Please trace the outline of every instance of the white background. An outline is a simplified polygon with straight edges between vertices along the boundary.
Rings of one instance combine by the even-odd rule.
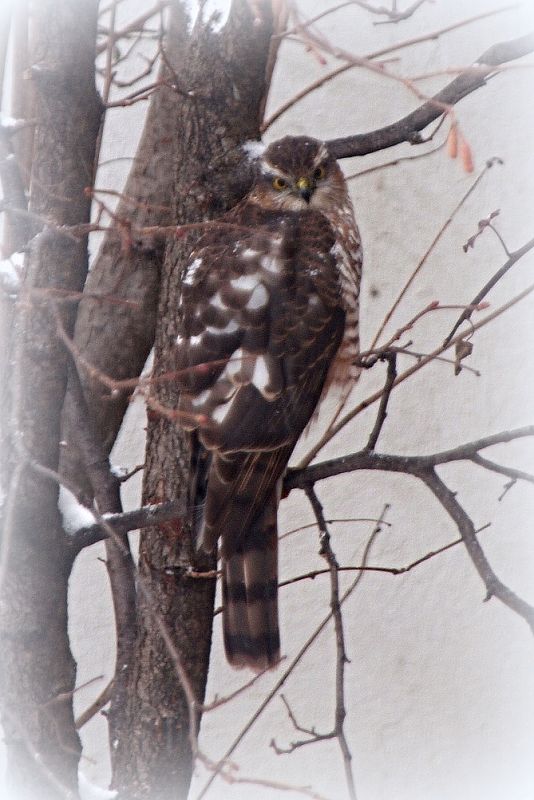
[[[359,800],[529,800],[534,797],[534,646],[526,623],[494,599],[484,604],[484,588],[464,550],[458,546],[403,576],[367,573],[344,609],[348,652],[346,732],[352,751]],[[532,237],[533,138],[532,67],[512,67],[457,106],[457,120],[474,153],[476,174],[490,156],[499,155],[505,164],[491,170],[438,245],[387,329],[392,332],[431,301],[466,303],[506,259],[497,239],[486,231],[467,255],[461,246],[477,229],[478,220],[499,208],[498,228],[512,250]],[[465,370],[456,378],[450,364],[434,363],[395,390],[378,447],[385,453],[427,454],[509,428],[532,423],[532,301],[527,299],[476,335],[474,353],[466,364],[482,372],[480,378]],[[442,150],[427,158],[382,170],[350,181],[365,252],[365,273],[362,297],[362,341],[365,349],[401,287],[473,179]],[[327,517],[377,517],[388,502],[387,526],[378,538],[370,558],[371,565],[402,566],[458,537],[457,531],[429,492],[412,477],[359,472],[317,485]],[[464,464],[439,470],[477,526],[493,523],[479,538],[497,574],[520,596],[534,603],[532,521],[534,509],[532,486],[518,484],[499,502],[505,478]],[[306,98],[270,129],[266,141],[288,133],[330,138],[365,131],[393,122],[420,102],[401,84],[355,68]],[[347,798],[340,754],[334,742],[310,745],[291,755],[277,756],[268,745],[273,735],[281,747],[297,738],[280,699],[275,698],[232,757],[242,776],[309,786],[331,800]],[[204,717],[200,745],[211,758],[219,758],[329,608],[327,576],[280,589],[282,649],[288,659],[239,698]],[[113,622],[101,550],[97,545],[79,557],[71,581],[71,631],[79,684],[99,675],[105,676],[75,695],[77,711],[83,710],[111,676],[113,665]],[[357,7],[344,8],[322,21],[319,28],[341,47],[361,55],[500,6],[489,0],[434,0],[400,25],[372,25],[376,18]],[[391,69],[408,76],[471,63],[491,44],[521,35],[534,25],[532,5],[528,3],[399,53]],[[301,724],[325,732],[333,723],[335,645],[331,626],[312,647],[282,690]],[[282,46],[267,113],[325,71],[299,44]],[[316,531],[310,529],[282,541],[280,576],[282,580],[321,566]],[[104,159],[134,153],[143,108],[136,106],[111,113],[106,128]],[[106,725],[98,716],[83,729],[85,775],[103,787],[107,779]],[[143,404],[134,403],[112,456],[116,465],[131,466],[143,461]],[[333,545],[341,564],[359,564],[372,523],[333,524]],[[238,687],[249,675],[231,670],[225,663],[217,617],[207,700]],[[366,442],[376,413],[376,405],[363,414],[321,453],[321,459],[357,450]],[[414,348],[427,352],[442,341],[459,312],[449,311],[428,316],[410,334]],[[489,296],[493,310],[531,282],[533,256],[523,259]],[[296,491],[280,508],[281,533],[313,520],[303,494]],[[268,788],[216,782],[207,798],[264,799],[280,796]],[[487,452],[498,461],[525,469],[532,465],[532,449],[525,440]],[[348,174],[421,150],[406,145],[342,164]],[[362,378],[350,401],[357,403],[382,384],[384,373],[380,366]],[[99,186],[119,187],[128,165],[119,163],[100,170]],[[124,492],[128,508],[139,505],[139,481],[132,481]],[[305,17],[326,9],[327,3],[300,0]],[[429,94],[451,78],[442,75],[418,85]],[[207,777],[200,768],[190,795],[196,797]],[[133,3],[121,6],[122,20],[137,13]],[[298,451],[304,453],[316,436],[314,430]],[[344,586],[354,577],[345,573]]]

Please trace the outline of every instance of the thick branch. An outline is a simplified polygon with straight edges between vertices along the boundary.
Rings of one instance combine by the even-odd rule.
[[[305,490],[307,484],[348,472],[364,469],[390,471],[418,475],[422,471],[430,469],[438,465],[463,460],[470,460],[479,451],[500,443],[504,443],[520,438],[534,436],[534,425],[488,436],[446,451],[422,456],[402,456],[383,454],[365,450],[346,456],[326,461],[301,469],[289,470],[284,481],[284,492],[289,492],[296,487]]]
[[[463,460],[474,461],[482,466],[486,466],[482,459],[476,457],[479,451],[497,444],[505,443],[521,438],[534,436],[534,425],[508,431],[504,431],[448,450],[422,456],[401,456],[377,453],[366,449],[356,453],[326,461],[301,469],[288,470],[284,482],[283,497],[294,489],[305,489],[309,484],[345,473],[360,470],[375,470],[401,472],[418,475],[421,470],[429,469],[442,464]],[[106,523],[119,534],[177,519],[186,512],[186,505],[182,499],[146,506],[139,509],[121,514],[106,514]],[[106,533],[99,524],[95,524],[78,530],[68,538],[68,545],[74,555],[78,554],[82,549],[106,538]],[[515,476],[529,481],[527,475],[514,470]]]
[[[178,519],[186,513],[186,505],[181,499],[155,505],[145,506],[137,510],[116,514],[107,514],[105,518],[107,525],[119,534],[145,527],[149,527]],[[107,534],[100,524],[96,523],[88,527],[80,529],[70,536],[67,543],[74,556],[86,547],[90,546],[106,538]]]
[[[527,55],[534,51],[534,33],[530,33],[522,37],[492,46],[478,58],[476,64],[488,69],[462,73],[439,92],[430,100],[411,113],[389,126],[367,133],[330,140],[327,143],[330,151],[335,158],[345,158],[364,155],[391,147],[403,142],[417,143],[421,141],[420,133],[433,121],[442,115],[444,106],[453,106],[466,96],[485,84],[495,67]]]

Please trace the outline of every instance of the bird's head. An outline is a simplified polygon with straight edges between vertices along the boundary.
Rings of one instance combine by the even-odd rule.
[[[257,161],[257,175],[250,199],[268,208],[293,211],[300,211],[310,207],[316,210],[326,212],[339,207],[346,197],[346,185],[340,168],[336,161],[329,153],[325,143],[312,138],[287,136],[270,144]]]

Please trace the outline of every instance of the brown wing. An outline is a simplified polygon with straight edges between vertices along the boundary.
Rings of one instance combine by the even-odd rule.
[[[223,534],[223,551],[232,552],[250,521],[272,493],[299,436],[312,415],[320,397],[326,375],[342,338],[345,316],[341,306],[339,277],[332,249],[335,239],[329,223],[322,215],[312,210],[300,213],[266,211],[248,202],[214,226],[199,242],[183,275],[182,330],[177,340],[176,363],[182,391],[179,409],[184,427],[198,430],[201,441],[216,456],[211,470],[205,516],[205,546],[213,547],[218,536]]]
[[[328,365],[341,337],[344,325],[339,278],[332,249],[334,238],[330,225],[322,215],[311,211],[295,214],[264,211],[247,203],[237,216],[216,224],[199,242],[184,273],[182,307],[182,329],[176,346],[176,365],[183,394],[180,408],[185,428],[200,428],[202,440],[207,447],[225,452],[276,448],[293,440],[305,425],[318,400],[317,371]],[[303,391],[307,383],[313,392]]]
[[[247,202],[219,223],[215,223],[196,248],[184,273],[182,303],[182,329],[176,344],[176,365],[182,390],[179,409],[183,426],[198,431],[199,438],[212,455],[203,514],[202,544],[212,550],[221,537],[224,641],[228,660],[236,666],[248,665],[258,669],[277,664],[280,654],[277,608],[277,537],[276,518],[280,479],[295,444],[317,406],[328,371],[344,334],[345,314],[341,305],[341,287],[333,249],[335,240],[331,227],[322,215],[311,211],[296,214],[265,211]]]

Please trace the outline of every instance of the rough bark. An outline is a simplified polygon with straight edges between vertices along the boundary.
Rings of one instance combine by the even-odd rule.
[[[33,140],[33,128],[14,133],[0,126],[0,179],[4,228],[0,258],[7,258],[24,247],[31,236],[31,226],[27,217],[17,211],[27,211],[27,198],[19,158],[23,146],[28,153],[29,142]],[[27,9],[24,2],[20,2],[15,9],[8,4],[0,11],[0,98],[2,100],[6,70],[11,76],[10,94],[12,98],[12,116],[26,118],[32,117],[29,81],[22,81],[22,70],[28,63],[24,60],[27,55]],[[0,341],[7,342],[12,328],[14,299],[7,292],[0,290]],[[7,376],[9,372],[9,351],[3,347],[0,353],[0,407],[4,409],[7,405]],[[7,71],[8,44],[10,33],[12,38],[12,58]],[[5,432],[0,432],[0,452],[4,450]]]
[[[75,329],[75,344],[87,361],[109,376],[118,379],[138,377],[153,346],[161,266],[164,254],[163,241],[146,247],[133,240],[128,248],[115,227],[106,237],[89,274],[85,288],[86,297],[80,304]],[[172,221],[172,195],[181,103],[180,95],[168,86],[161,86],[151,97],[142,137],[123,193],[126,199],[119,203],[115,214],[123,221],[123,231],[133,228],[170,225]],[[84,391],[95,425],[106,451],[110,451],[123,419],[131,392],[124,392],[116,396],[81,368],[81,375]],[[76,412],[67,397],[64,410],[63,439],[68,443],[62,454],[62,470],[81,490],[80,496],[87,501],[91,496],[91,487],[84,474],[84,467],[72,442],[72,432],[76,426]],[[166,62],[162,64],[159,76],[162,81],[174,82],[173,67],[185,45],[187,18],[180,1],[173,0],[171,11],[171,28],[165,44]],[[113,306],[97,296],[114,297]]]
[[[82,0],[74,5],[68,0],[44,0],[34,6],[33,78],[35,86],[37,119],[30,210],[50,221],[51,225],[32,241],[28,255],[27,275],[16,313],[12,350],[10,448],[5,458],[11,479],[4,509],[0,595],[0,689],[3,725],[6,735],[10,797],[48,799],[77,795],[77,768],[80,746],[72,715],[72,695],[75,679],[75,664],[70,651],[67,628],[67,587],[70,568],[57,504],[58,484],[43,474],[39,467],[57,470],[59,457],[60,413],[66,386],[67,356],[56,334],[56,319],[47,289],[79,291],[84,283],[87,266],[87,242],[66,236],[55,227],[89,221],[90,203],[83,190],[90,180],[101,109],[94,85],[94,58],[97,0]],[[73,304],[57,307],[65,329],[73,330]]]
[[[2,188],[2,207],[5,211],[5,228],[3,233],[2,250],[3,258],[22,249],[26,244],[32,232],[32,224],[23,214],[16,212],[27,210],[27,198],[25,192],[29,187],[34,128],[30,122],[34,116],[34,103],[32,82],[24,78],[28,65],[28,13],[27,0],[19,0],[11,9],[8,4],[0,20],[0,58],[2,62],[0,69],[0,78],[3,87],[7,53],[8,36],[11,38],[11,56],[6,78],[9,77],[9,88],[7,93],[10,99],[11,116],[20,121],[27,121],[28,125],[16,131],[0,128],[0,181]]]
[[[214,581],[187,578],[187,567],[202,570],[214,568],[214,559],[195,551],[186,519],[150,528],[142,534],[140,549],[140,576],[146,591],[140,591],[135,665],[129,694],[128,725],[117,747],[115,782],[121,796],[132,800],[186,797],[192,771],[191,732],[188,720],[190,710],[170,654],[154,622],[156,614],[167,627],[191,682],[197,701],[203,702],[208,667],[213,611]],[[220,36],[197,24],[177,70],[183,83],[194,92],[193,98],[181,99],[177,133],[176,218],[180,223],[198,222],[222,213],[242,196],[244,186],[241,179],[229,180],[229,175],[241,175],[243,156],[240,146],[245,140],[258,138],[262,103],[266,89],[266,70],[272,26],[270,3],[262,2],[262,24],[254,26],[249,3],[235,1],[229,21]],[[172,420],[151,412],[148,425],[147,460],[144,483],[144,502],[186,499],[190,477],[190,441]],[[191,238],[172,243],[168,248],[163,270],[156,336],[154,373],[159,375],[172,365],[169,359],[177,329],[181,269],[192,245]],[[174,387],[163,384],[154,391],[158,401],[171,408],[177,403]]]

